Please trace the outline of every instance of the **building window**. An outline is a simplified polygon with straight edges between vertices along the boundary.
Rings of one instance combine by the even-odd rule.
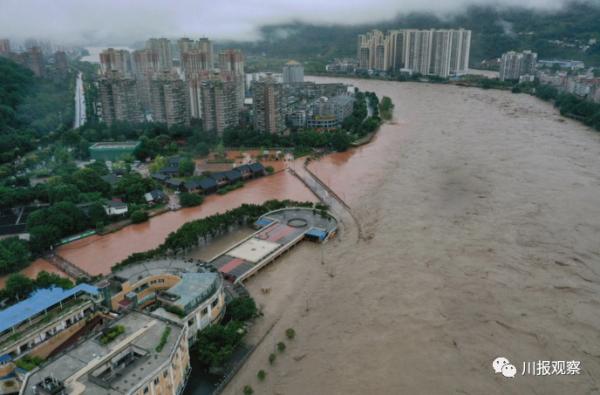
[[[211,303],[211,307],[214,308],[217,306],[218,302],[218,298],[216,299]]]
[[[154,380],[154,385],[158,385],[160,381],[160,378],[158,377],[157,376]]]
[[[202,310],[201,315],[203,316],[207,314],[208,314],[208,308],[206,307]]]
[[[163,377],[166,378],[168,376],[168,372],[166,369],[163,373]]]
[[[147,387],[145,387],[143,391],[144,394],[147,394],[149,392],[149,388]]]
[[[194,325],[194,320],[193,318],[188,321],[188,326],[190,327]]]

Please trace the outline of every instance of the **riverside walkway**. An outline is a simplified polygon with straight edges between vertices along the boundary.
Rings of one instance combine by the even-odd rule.
[[[360,222],[358,220],[352,211],[351,207],[346,202],[307,167],[307,161],[305,161],[302,167],[295,169],[290,168],[289,171],[307,186],[324,204],[328,205],[330,210],[339,217],[343,223],[343,218],[350,218],[356,225],[358,232],[358,240],[365,241]]]

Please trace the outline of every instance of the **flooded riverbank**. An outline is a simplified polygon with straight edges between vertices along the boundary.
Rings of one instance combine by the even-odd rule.
[[[57,254],[93,275],[109,273],[112,266],[135,252],[146,251],[160,245],[170,233],[176,230],[186,222],[229,210],[245,203],[252,203],[259,204],[271,199],[291,199],[303,201],[316,201],[316,197],[299,181],[288,172],[281,172],[274,175],[251,181],[242,188],[231,192],[225,195],[212,195],[207,197],[201,206],[183,209],[154,217],[145,223],[132,225],[113,233],[103,236],[92,236],[57,248]]]
[[[27,267],[18,272],[21,274],[34,280],[40,272],[45,271],[49,273],[54,273],[60,275],[64,277],[69,277],[68,275],[46,260],[41,258],[34,261]],[[4,276],[0,276],[0,288],[4,287],[9,275]]]
[[[314,394],[481,393],[489,394],[524,393],[595,393],[600,372],[600,313],[600,243],[600,135],[581,124],[564,118],[549,104],[527,95],[443,85],[347,80],[361,89],[392,97],[395,105],[395,124],[385,125],[372,143],[351,152],[327,156],[309,166],[351,206],[367,237],[357,243],[352,228],[345,228],[341,238],[325,246],[325,264],[319,264],[319,251],[302,245],[248,284],[265,309],[264,326],[276,325],[224,393],[239,394],[245,384],[251,384],[257,393]],[[580,361],[581,374],[544,377],[521,375],[522,363],[536,360]],[[271,367],[266,359],[288,326],[296,329],[297,337]],[[495,374],[490,363],[498,356],[506,357],[519,369],[518,376],[510,380]],[[268,371],[265,383],[257,383],[256,372],[261,369]],[[271,288],[270,295],[259,294],[258,289]],[[319,81],[345,81],[319,77]]]

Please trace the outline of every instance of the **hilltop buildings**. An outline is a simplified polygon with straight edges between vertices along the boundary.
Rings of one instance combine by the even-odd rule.
[[[528,75],[533,76],[536,69],[537,53],[526,51],[520,52],[510,51],[503,54],[501,58],[499,78],[503,81],[506,80],[518,80],[522,76]]]
[[[403,71],[443,77],[464,74],[468,70],[470,47],[471,31],[462,29],[452,30],[426,30],[405,29],[401,30],[392,30],[385,34],[377,29],[358,36],[357,48],[358,68],[383,72],[399,72]]]

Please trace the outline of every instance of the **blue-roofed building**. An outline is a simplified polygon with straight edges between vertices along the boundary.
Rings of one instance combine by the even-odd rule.
[[[87,318],[94,314],[97,310],[97,306],[103,299],[97,287],[86,284],[80,284],[68,290],[56,287],[38,290],[32,293],[29,298],[0,311],[0,355],[8,355],[16,359],[26,354],[32,354],[45,358],[78,330],[84,326]]]

